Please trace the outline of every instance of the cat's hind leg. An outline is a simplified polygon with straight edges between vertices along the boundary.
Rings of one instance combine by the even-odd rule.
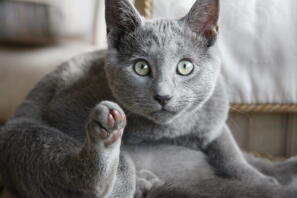
[[[280,185],[276,184],[269,184],[248,182],[231,179],[225,179],[218,177],[214,177],[209,179],[198,181],[195,183],[189,183],[185,184],[181,183],[176,183],[172,184],[168,183],[152,190],[147,196],[146,198],[212,198],[260,198],[297,198],[297,158],[295,157],[283,162],[273,162],[268,160],[257,158],[251,155],[245,155],[245,157],[250,164],[264,174],[275,178],[279,181]]]
[[[98,197],[102,198],[115,197],[133,197],[135,186],[134,165],[120,152],[121,138],[126,122],[124,113],[119,106],[114,103],[108,102],[102,102],[96,106],[91,113],[87,122],[86,129],[87,137],[84,144],[82,144],[58,130],[42,124],[31,121],[26,118],[19,118],[8,123],[0,133],[0,171],[5,181],[15,190],[13,191],[25,198],[51,198],[60,197],[71,198],[86,198]]]
[[[145,198],[296,198],[297,194],[297,188],[287,188],[279,185],[267,184],[259,184],[229,179],[218,178],[214,178],[198,181],[200,182],[194,183],[166,184],[157,188],[153,189]]]

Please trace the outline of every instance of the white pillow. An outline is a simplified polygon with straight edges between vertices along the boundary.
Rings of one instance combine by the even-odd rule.
[[[87,39],[91,35],[92,31],[94,19],[94,12],[96,8],[96,0],[19,0],[17,1],[34,2],[38,2],[50,4],[51,6],[55,7],[61,11],[62,16],[60,19],[61,25],[59,35],[63,37],[73,37],[78,38],[76,37]]]

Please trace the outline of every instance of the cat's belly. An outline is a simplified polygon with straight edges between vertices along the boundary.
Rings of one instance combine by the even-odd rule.
[[[188,149],[184,147],[177,146],[171,145],[158,145],[150,146],[142,145],[140,146],[125,146],[125,150],[129,152],[135,164],[137,170],[145,169],[150,170],[153,172],[164,181],[169,181],[186,182],[197,181],[214,177],[214,172],[207,162],[205,156],[202,152],[197,151]]]

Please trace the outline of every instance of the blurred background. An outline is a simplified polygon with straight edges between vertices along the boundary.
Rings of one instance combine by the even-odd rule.
[[[297,154],[297,11],[297,0],[291,0],[281,1],[277,0],[221,0],[220,37],[218,41],[218,47],[221,54],[223,66],[223,76],[228,87],[228,93],[232,104],[229,123],[238,142],[243,149],[249,151],[256,151],[261,154],[288,157]],[[76,55],[89,51],[106,48],[106,43],[104,15],[104,0],[0,0],[0,123],[5,123],[13,114],[17,105],[21,102],[33,85],[45,74],[55,69],[58,65]],[[142,15],[148,18],[158,18],[162,17],[179,18],[185,15],[195,0],[135,0],[135,4]]]

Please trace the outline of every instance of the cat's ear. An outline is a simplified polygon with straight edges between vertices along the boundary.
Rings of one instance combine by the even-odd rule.
[[[192,31],[202,35],[208,40],[208,45],[211,46],[215,41],[217,37],[218,31],[219,6],[219,0],[196,0],[196,1],[191,9],[187,15],[181,19],[183,21],[189,26]]]
[[[107,27],[107,33],[112,32],[124,33],[128,33],[135,30],[137,27],[141,25],[142,20],[140,15],[138,12],[129,0],[105,0],[105,15]]]

